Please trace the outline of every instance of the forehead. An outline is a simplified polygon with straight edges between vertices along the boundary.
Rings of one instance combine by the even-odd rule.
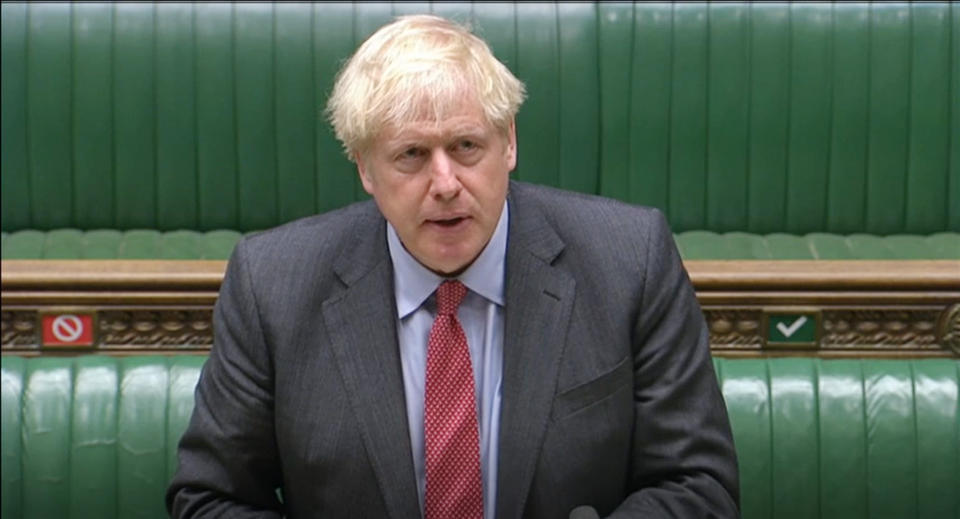
[[[418,112],[416,117],[411,120],[397,124],[387,125],[381,133],[377,141],[384,143],[395,143],[399,141],[440,139],[468,135],[485,134],[492,131],[493,127],[486,118],[483,111],[477,103],[466,103],[460,107],[452,110],[431,113],[426,110]]]

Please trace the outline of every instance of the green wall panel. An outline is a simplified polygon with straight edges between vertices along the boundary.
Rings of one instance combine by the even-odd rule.
[[[704,228],[706,223],[707,137],[707,103],[708,35],[707,16],[702,7],[694,4],[674,4],[673,20],[674,20],[671,116],[669,128],[671,142],[670,187],[667,216],[673,228],[690,229]]]
[[[0,171],[0,219],[4,230],[30,227],[32,223],[31,216],[26,129],[27,69],[26,45],[27,31],[27,4],[3,3],[0,7],[2,26],[0,37],[2,44],[0,59],[0,101],[2,117],[2,128],[0,132]]]
[[[367,198],[322,113],[340,65],[368,35],[397,15],[432,12],[470,24],[527,86],[529,96],[518,117],[519,167],[514,177],[662,208],[676,231],[923,234],[960,229],[960,96],[958,92],[960,13],[956,4],[772,3],[377,3],[291,4],[3,4],[2,228],[9,232],[28,228],[256,230]]]
[[[477,6],[473,9],[472,18],[477,33],[487,41],[496,58],[512,70],[516,70],[517,64],[516,10],[515,5],[510,3],[486,3],[481,6]]]
[[[353,28],[352,32],[353,38],[350,49],[343,57],[351,56],[355,49],[380,27],[390,22],[393,18],[393,8],[390,3],[364,2],[358,2],[353,4],[352,24]],[[368,198],[359,181],[354,166],[352,176],[354,177],[353,184],[353,194],[349,201],[360,200]],[[343,62],[339,57],[330,72],[336,74]]]
[[[156,12],[156,122],[157,219],[172,228],[197,228],[198,222],[196,121],[195,58],[196,54],[194,23],[195,9],[189,4],[174,4]]]
[[[749,5],[710,4],[708,11],[709,23],[708,104],[707,177],[706,181],[707,197],[705,227],[717,231],[743,230],[747,211],[747,164],[749,100],[750,82],[748,17]]]
[[[950,96],[951,101],[950,110],[951,118],[948,136],[950,147],[948,198],[948,217],[946,230],[960,231],[960,58],[960,6],[951,2],[950,7],[951,24],[952,60],[950,83]]]
[[[629,144],[629,168],[626,172],[625,188],[621,194],[624,199],[669,210],[670,174],[670,147],[669,134],[661,129],[669,127],[671,99],[671,48],[673,19],[671,6],[662,4],[639,4],[634,7],[634,23],[632,48],[633,64],[630,68],[631,76],[625,86],[629,88]]]
[[[236,97],[234,89],[233,8],[230,4],[204,3],[197,4],[195,17],[196,73],[197,181],[197,195],[199,207],[198,221],[201,229],[239,227],[236,126]]]
[[[287,8],[275,11],[275,22],[278,28],[274,33],[275,43],[277,162],[278,217],[282,222],[314,214],[316,205],[316,190],[315,161],[313,144],[316,124],[320,121],[320,115],[316,108],[314,78],[312,72],[312,7],[308,4],[293,4]]]
[[[404,2],[390,2],[392,16],[401,16],[417,14],[424,14],[432,12],[432,6],[431,2]],[[469,6],[466,8],[469,10]],[[464,21],[462,18],[460,21]]]
[[[270,4],[236,4],[234,8],[234,86],[236,94],[236,135],[238,192],[239,196],[238,213],[240,227],[246,229],[260,229],[268,227],[278,221],[277,144],[275,98],[274,23],[274,6]]]
[[[354,51],[353,5],[347,4],[330,4],[321,8],[315,5],[312,12],[313,28],[313,46],[314,80],[318,95],[314,108],[316,114],[322,114],[333,85],[338,65]],[[316,163],[315,178],[317,211],[325,211],[341,207],[354,200],[355,193],[362,192],[354,166],[346,157],[325,117],[318,125],[316,136]]]
[[[27,138],[29,157],[28,169],[29,173],[31,222],[42,229],[70,226],[72,213],[71,110],[71,4],[29,4],[27,24]]]
[[[790,91],[787,166],[785,204],[786,222],[782,230],[793,233],[823,228],[826,213],[825,196],[829,149],[829,118],[831,99],[828,79],[831,38],[830,28],[832,20],[829,11],[820,6],[809,4],[791,4],[790,9]]]
[[[71,225],[82,228],[114,227],[115,193],[113,163],[113,135],[112,76],[113,62],[111,49],[113,29],[113,7],[104,3],[82,3],[73,5],[72,38],[74,66],[72,72],[73,93],[72,117],[73,212]]]
[[[748,163],[747,192],[748,202],[746,227],[753,232],[771,232],[785,229],[785,201],[787,193],[787,148],[789,111],[783,108],[788,105],[790,72],[789,51],[790,21],[788,7],[784,5],[756,3],[750,6],[751,19],[750,32],[749,154]]]
[[[114,4],[113,87],[114,147],[116,218],[125,228],[152,227],[157,226],[156,195],[157,191],[156,128],[155,25],[155,10],[152,4]]]
[[[559,176],[561,147],[560,116],[561,98],[559,89],[560,65],[557,18],[558,5],[545,3],[526,3],[516,5],[517,42],[518,56],[517,66],[514,70],[518,78],[526,84],[528,92],[537,92],[536,96],[529,96],[517,117],[518,133],[518,165],[515,177],[521,180],[542,184],[559,185]],[[590,124],[583,120],[579,124]]]
[[[949,16],[950,6],[946,4],[916,4],[911,6],[911,18],[915,27],[923,27],[921,31],[911,30],[911,66],[909,140],[906,193],[906,221],[903,230],[910,232],[933,227],[939,222],[946,221],[948,206],[947,173],[949,169],[949,113],[941,108],[950,104],[950,47]]]
[[[833,15],[832,92],[833,107],[831,121],[829,164],[829,175],[826,195],[827,201],[826,228],[842,232],[863,231],[865,224],[866,188],[869,110],[869,11],[860,5],[840,3],[835,6]]]
[[[388,2],[355,2],[353,5],[353,17],[352,21],[354,38],[351,53],[364,41],[380,27],[390,22],[393,18],[393,6]]]
[[[909,6],[877,3],[870,6],[870,116],[867,189],[866,232],[888,234],[902,231],[905,211],[906,172],[909,162],[907,157],[910,89],[910,29]]]
[[[596,5],[571,3],[557,5],[557,30],[559,65],[559,124],[559,142],[554,154],[559,156],[557,185],[566,189],[590,193],[597,192],[599,164],[599,93],[596,57],[598,51],[597,28],[595,21]]]
[[[629,105],[632,91],[631,70],[634,30],[633,5],[620,3],[600,3],[598,7],[599,41],[599,68],[601,125],[600,130],[600,195],[625,200],[629,191],[630,167],[630,140],[631,122],[630,113],[623,108]],[[518,143],[522,154],[523,143]],[[528,95],[536,94],[528,89]]]
[[[470,23],[473,15],[473,2],[465,2],[429,2],[429,8],[420,10],[421,13],[430,13],[450,19],[454,20],[460,23]],[[391,11],[394,16],[399,16],[398,7],[403,2],[391,2]]]

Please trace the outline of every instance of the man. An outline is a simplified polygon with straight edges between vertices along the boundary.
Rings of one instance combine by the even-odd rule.
[[[491,53],[484,42],[456,24],[431,16],[411,16],[386,25],[364,43],[339,74],[328,108],[332,122],[372,199],[247,238],[238,245],[229,264],[215,312],[216,341],[198,386],[194,414],[180,445],[180,464],[166,500],[174,516],[511,518],[609,515],[619,517],[736,517],[738,494],[736,461],[726,413],[710,361],[705,324],[664,219],[658,212],[609,200],[508,181],[518,156],[514,118],[523,99],[523,86]]]

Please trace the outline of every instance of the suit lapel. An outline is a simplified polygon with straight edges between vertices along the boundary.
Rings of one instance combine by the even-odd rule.
[[[359,433],[365,446],[387,509],[391,516],[397,518],[418,517],[420,512],[412,460],[401,366],[396,329],[396,309],[394,301],[392,271],[386,245],[385,224],[378,212],[367,225],[358,225],[358,238],[351,250],[342,253],[334,268],[347,289],[323,303],[323,317],[331,338],[335,358],[359,426]],[[364,232],[372,227],[377,231]]]
[[[513,203],[515,195],[509,197],[511,215],[507,254],[504,351],[499,446],[497,518],[522,517],[553,402],[566,332],[575,292],[575,282],[567,273],[550,265],[565,245],[536,207],[523,202]]]

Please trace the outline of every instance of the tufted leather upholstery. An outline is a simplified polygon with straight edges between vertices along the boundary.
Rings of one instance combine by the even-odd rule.
[[[836,518],[938,519],[957,516],[960,506],[960,416],[957,409],[960,361],[953,359],[913,360],[821,360],[806,358],[718,359],[714,362],[731,419],[740,465],[743,518],[750,519]],[[164,517],[163,490],[176,465],[175,446],[193,407],[193,392],[204,357],[51,357],[27,358],[4,356],[2,360],[2,517]]]
[[[731,260],[823,259],[827,260],[850,259],[875,260],[910,259],[960,259],[960,233],[936,233],[929,236],[909,235],[878,236],[863,234],[843,235],[816,233],[800,236],[777,233],[762,235],[738,232],[716,233],[705,231],[689,231],[675,235],[682,258],[690,260],[724,259]],[[214,259],[227,260],[237,241],[243,236],[239,232],[226,230],[203,232],[185,230],[164,232],[149,230],[116,231],[112,230],[81,231],[74,229],[61,229],[52,231],[23,230],[12,233],[0,233],[0,259],[178,259],[185,260]]]
[[[105,229],[85,232],[75,229],[60,229],[51,231],[24,230],[0,235],[1,259],[154,259],[177,260],[228,259],[234,247],[242,236],[239,232],[226,230],[203,232],[185,230],[164,232],[153,230],[139,230],[121,231]]]

